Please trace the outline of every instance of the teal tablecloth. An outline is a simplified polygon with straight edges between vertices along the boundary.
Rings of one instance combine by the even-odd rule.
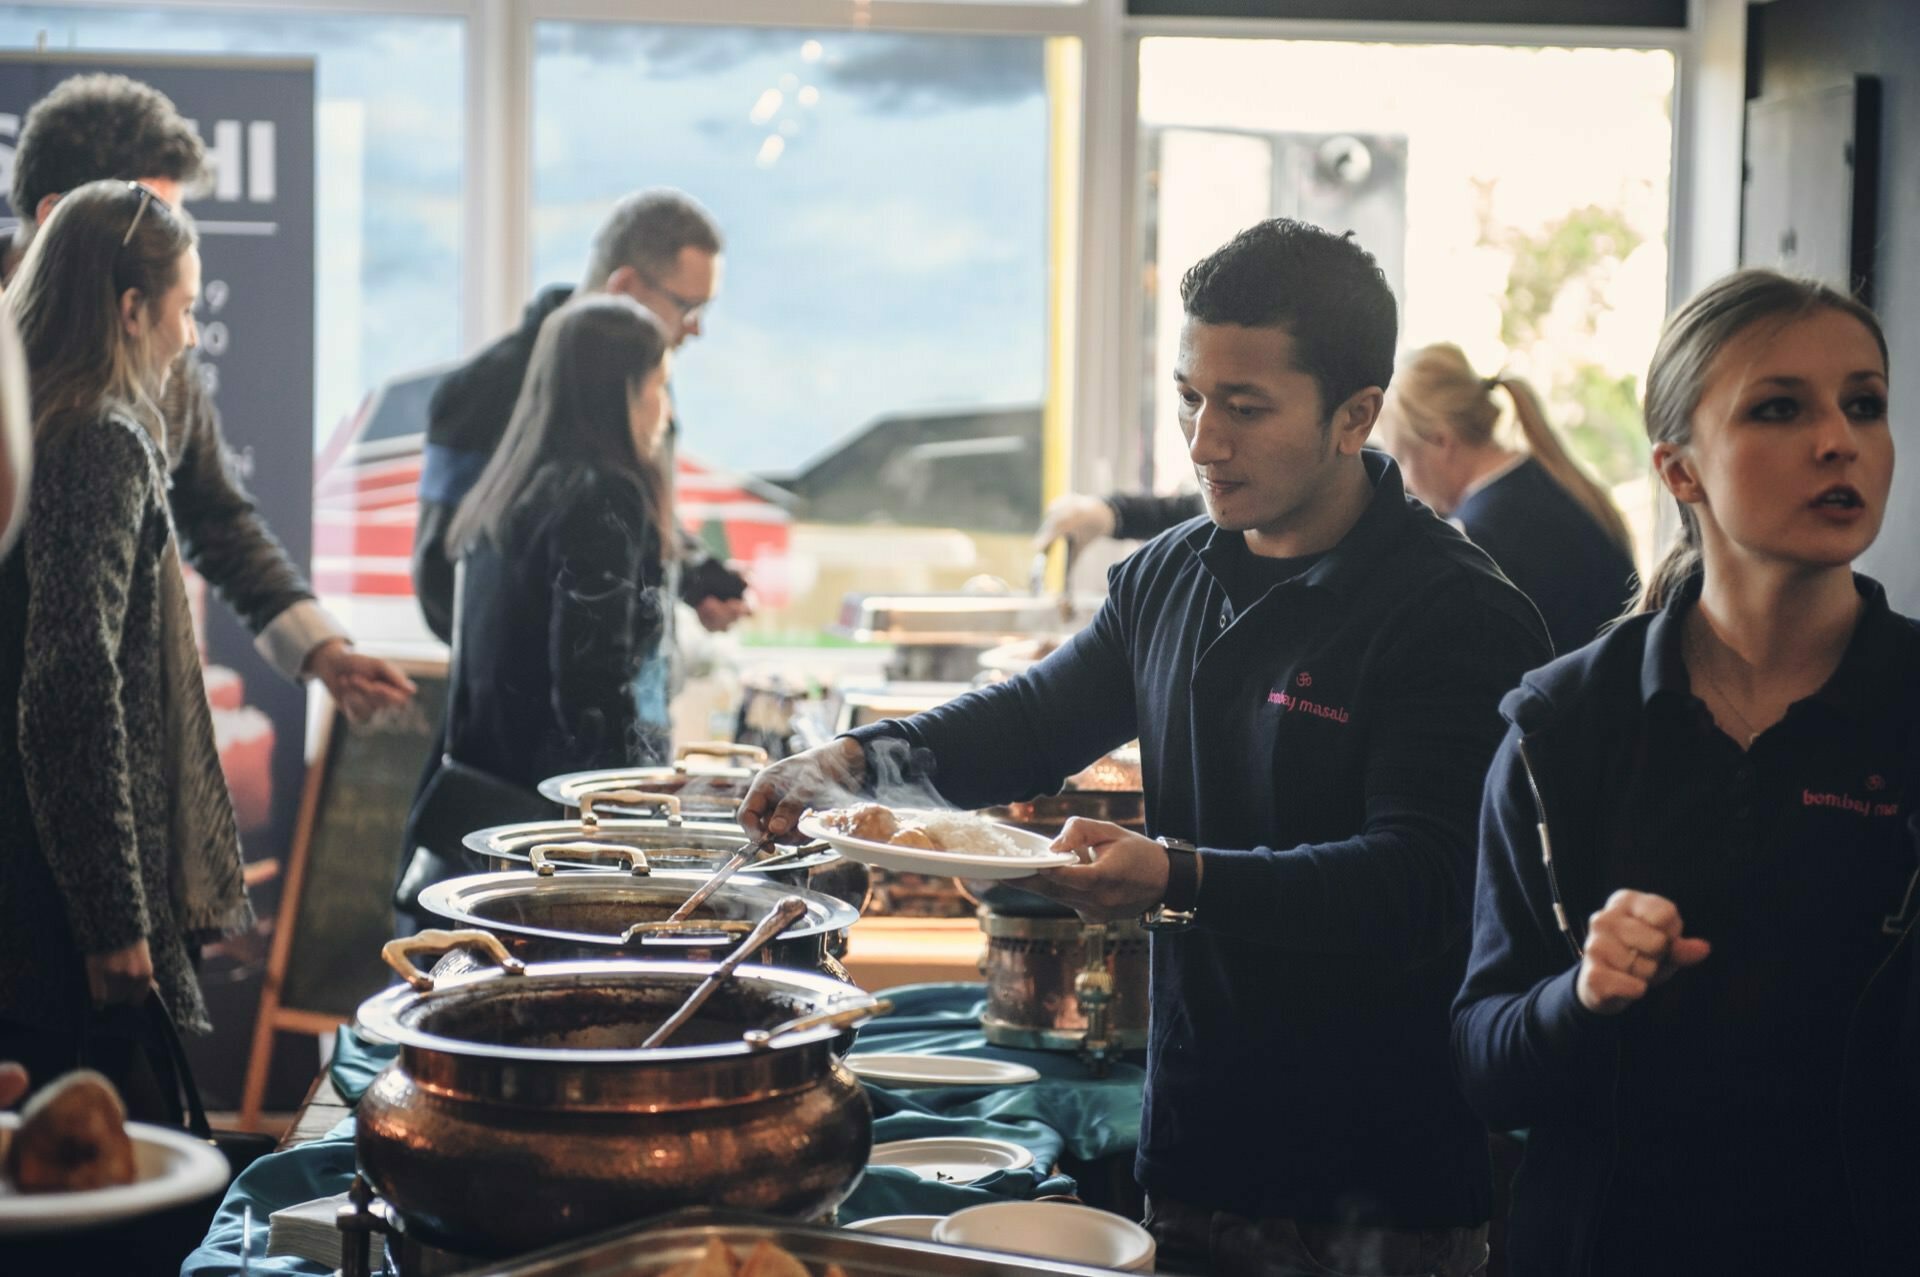
[[[978,984],[927,984],[885,991],[896,1011],[862,1030],[853,1053],[914,1052],[984,1057],[1028,1064],[1043,1074],[1039,1082],[1008,1088],[957,1087],[898,1090],[869,1084],[877,1143],[929,1136],[966,1136],[1004,1139],[1028,1148],[1036,1156],[1033,1169],[1001,1172],[966,1186],[930,1183],[905,1168],[871,1167],[839,1212],[843,1223],[884,1214],[942,1214],[1000,1198],[1027,1198],[1075,1191],[1072,1179],[1044,1173],[1064,1154],[1083,1161],[1132,1151],[1138,1139],[1144,1071],[1137,1065],[1117,1064],[1107,1078],[1097,1079],[1070,1054],[1018,1050],[988,1045],[978,1027],[985,987]],[[255,1226],[253,1273],[325,1277],[326,1268],[288,1256],[262,1260],[269,1213],[282,1207],[345,1191],[354,1173],[353,1122],[349,1117],[322,1139],[261,1159],[240,1176],[227,1194],[203,1243],[184,1263],[181,1277],[226,1277],[237,1272],[243,1209],[252,1206]],[[393,1055],[393,1048],[365,1043],[344,1027],[338,1034],[330,1072],[333,1085],[349,1102],[357,1100]]]

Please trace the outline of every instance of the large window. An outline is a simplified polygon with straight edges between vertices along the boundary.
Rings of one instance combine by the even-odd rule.
[[[457,18],[183,9],[0,6],[0,45],[56,49],[309,56],[316,60],[316,365],[314,419],[318,446],[372,389],[394,374],[452,358],[461,351],[460,279],[463,177],[465,23]]]
[[[1666,309],[1674,57],[1670,51],[1375,44],[1270,40],[1158,38],[1141,42],[1140,121],[1147,261],[1143,479],[1168,491],[1191,481],[1174,418],[1171,365],[1180,316],[1177,282],[1185,267],[1252,220],[1286,214],[1354,233],[1379,259],[1400,300],[1402,347],[1454,342],[1488,375],[1504,368],[1530,379],[1586,464],[1613,486],[1645,552],[1651,546],[1651,497],[1645,483],[1647,450],[1637,408],[1640,384]]]
[[[796,640],[826,627],[849,589],[947,588],[982,570],[1012,575],[1040,508],[1043,402],[1047,393],[1051,102],[1046,39],[541,22],[535,31],[533,258],[537,283],[576,281],[593,230],[619,195],[652,184],[682,187],[714,210],[728,240],[722,293],[677,365],[674,390],[686,463],[726,474],[724,507],[702,522],[749,564],[766,605],[760,636]],[[784,526],[784,546],[751,528],[753,502]],[[702,500],[699,472],[682,474],[683,503]]]

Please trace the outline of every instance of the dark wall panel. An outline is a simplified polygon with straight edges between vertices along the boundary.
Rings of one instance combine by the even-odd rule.
[[[1845,83],[1856,75],[1880,76],[1882,119],[1875,261],[1875,301],[1888,336],[1892,369],[1892,407],[1898,462],[1887,524],[1861,567],[1887,584],[1894,607],[1909,614],[1920,614],[1920,246],[1914,235],[1920,224],[1920,4],[1909,0],[1775,0],[1752,9],[1750,67],[1758,78],[1749,93],[1769,96],[1811,92]]]
[[[1280,18],[1326,20],[1556,25],[1571,26],[1685,28],[1687,13],[1687,0],[1128,0],[1128,10],[1132,15],[1225,18]]]

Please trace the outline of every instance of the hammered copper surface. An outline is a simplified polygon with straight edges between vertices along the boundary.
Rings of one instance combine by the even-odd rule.
[[[981,914],[988,941],[982,967],[987,983],[987,1007],[982,1023],[987,1040],[1006,1045],[1067,1049],[1078,1048],[1089,1024],[1075,992],[1077,978],[1088,968],[1089,948],[1085,926],[1075,918],[1008,917],[984,909]],[[1113,997],[1108,1007],[1109,1031],[1121,1050],[1145,1046],[1148,1022],[1149,960],[1147,933],[1136,921],[1106,923],[1104,971],[1113,979]]]
[[[433,993],[379,996],[388,1012],[362,1015],[400,1040],[400,1054],[359,1103],[356,1142],[361,1171],[418,1237],[467,1254],[514,1255],[687,1205],[721,1205],[797,1218],[818,1217],[833,1209],[855,1183],[870,1153],[872,1116],[863,1088],[833,1055],[833,1030],[796,1035],[762,1051],[746,1047],[739,1035],[865,995],[813,976],[745,967],[675,1039],[675,1045],[652,1053],[633,1050],[712,967],[694,964],[610,962],[557,964],[516,978],[487,973]]]

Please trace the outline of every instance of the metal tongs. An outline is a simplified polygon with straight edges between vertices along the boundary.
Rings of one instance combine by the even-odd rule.
[[[799,896],[783,896],[740,945],[719,964],[717,968],[700,983],[678,1009],[643,1041],[642,1049],[650,1049],[663,1045],[670,1036],[686,1024],[745,960],[763,948],[806,912],[806,903]]]

